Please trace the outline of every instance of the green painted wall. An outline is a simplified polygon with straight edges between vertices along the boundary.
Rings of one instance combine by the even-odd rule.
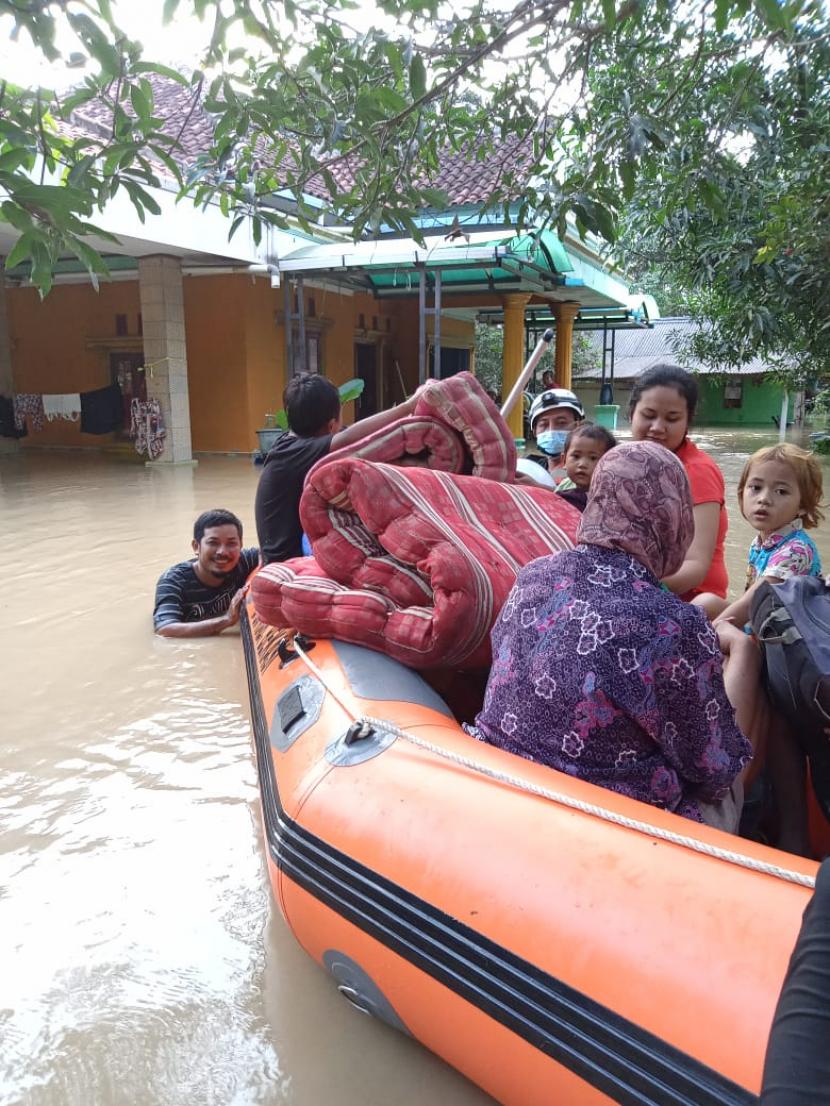
[[[724,378],[708,379],[698,375],[700,397],[695,421],[701,425],[749,425],[772,426],[772,415],[780,416],[783,391],[782,386],[769,377],[760,376],[733,377],[727,382]],[[742,385],[741,405],[737,407],[724,407],[724,401],[726,384],[734,385],[738,383]]]
[[[712,379],[698,374],[699,402],[695,421],[698,425],[713,426],[772,426],[772,415],[780,416],[782,396],[782,387],[769,376],[731,377],[731,383],[742,383],[741,406],[736,408],[724,408],[725,379],[721,378]],[[583,381],[575,380],[574,389],[584,404],[587,418],[594,418],[594,407],[599,398],[599,384],[594,381]],[[632,383],[631,379],[615,383],[613,400],[620,405],[618,425],[621,429],[628,424],[626,419]],[[792,393],[788,418],[793,419]]]

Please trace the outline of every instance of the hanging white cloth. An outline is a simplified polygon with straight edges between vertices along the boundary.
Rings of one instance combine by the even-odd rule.
[[[55,419],[76,420],[80,418],[81,410],[80,393],[75,393],[43,395],[43,408],[45,416],[50,422]]]

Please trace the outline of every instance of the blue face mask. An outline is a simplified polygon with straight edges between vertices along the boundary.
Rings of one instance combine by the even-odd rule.
[[[536,440],[538,446],[547,456],[557,457],[562,454],[569,432],[566,430],[548,430],[537,435]]]

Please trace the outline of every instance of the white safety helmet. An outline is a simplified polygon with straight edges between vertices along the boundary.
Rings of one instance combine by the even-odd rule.
[[[560,388],[553,388],[545,391],[536,396],[531,405],[529,415],[529,423],[532,430],[536,420],[541,414],[556,408],[565,408],[574,411],[578,420],[584,419],[584,408],[577,396],[571,390]]]

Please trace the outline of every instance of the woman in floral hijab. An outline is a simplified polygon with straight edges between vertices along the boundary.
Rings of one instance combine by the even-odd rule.
[[[608,452],[596,466],[575,549],[539,559],[523,568],[492,633],[493,663],[482,710],[476,720],[476,735],[507,750],[597,784],[688,817],[736,830],[741,798],[734,801],[729,790],[752,756],[752,745],[741,732],[726,694],[719,638],[701,610],[660,589],[659,580],[678,570],[695,533],[691,497],[683,466],[669,450],[652,442],[631,442]]]

